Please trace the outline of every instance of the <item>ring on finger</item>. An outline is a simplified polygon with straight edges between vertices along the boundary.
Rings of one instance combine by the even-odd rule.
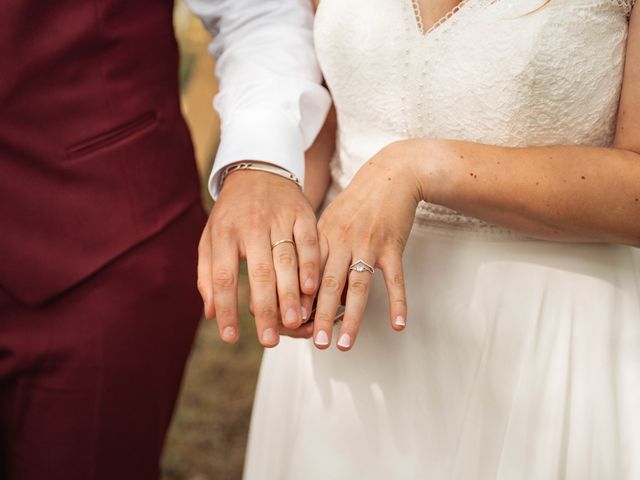
[[[275,242],[271,245],[271,249],[273,250],[276,247],[282,244],[288,244],[286,243],[293,245],[295,248],[295,243],[293,240],[289,239],[282,239]]]
[[[361,259],[357,259],[356,261],[352,263],[349,267],[349,271],[363,272],[367,272],[371,274],[373,274],[375,271],[374,267],[369,264],[363,260]]]

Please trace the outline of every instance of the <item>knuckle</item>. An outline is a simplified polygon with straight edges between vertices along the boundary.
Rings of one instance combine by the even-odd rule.
[[[299,296],[295,293],[292,291],[288,291],[290,292],[285,292],[280,295],[280,301],[281,305],[292,305],[299,301]]]
[[[353,230],[351,222],[347,220],[344,221],[335,219],[330,223],[326,223],[321,226],[318,226],[318,231],[328,239],[330,243],[345,243],[351,235]]]
[[[395,299],[394,298],[393,303],[394,305],[403,309],[405,309],[407,305],[406,301],[407,300],[403,297]]]
[[[329,314],[322,312],[318,312],[315,317],[315,322],[319,323],[320,324],[333,324],[333,320]]]
[[[317,247],[318,243],[318,240],[316,235],[308,234],[303,234],[299,240],[298,239],[298,244],[302,245],[301,246],[310,248]]]
[[[254,229],[259,228],[263,228],[266,224],[266,213],[262,205],[258,204],[254,204],[247,214],[246,219],[247,225]]]
[[[406,241],[404,237],[394,234],[390,234],[385,239],[385,244],[391,248],[395,252],[403,252],[406,245]]]
[[[317,270],[317,265],[315,262],[311,261],[305,261],[307,262],[303,262],[301,266],[301,270],[311,272]]]
[[[390,276],[390,284],[394,287],[404,288],[404,278],[402,274],[400,273],[396,273]]]
[[[232,288],[235,284],[235,275],[231,270],[227,269],[219,269],[214,272],[213,277],[213,282],[214,288],[221,289],[223,290]]]
[[[314,218],[314,213],[311,207],[308,202],[304,201],[299,201],[294,204],[293,209],[294,213],[298,216],[303,218],[307,217],[308,218]]]
[[[213,236],[228,235],[234,230],[235,223],[233,217],[226,215],[220,215],[212,221],[211,226],[211,232]]]
[[[277,225],[284,231],[286,230],[289,231],[293,229],[293,225],[295,222],[296,217],[295,213],[295,209],[290,209],[286,205],[281,207],[274,212],[274,219]]]
[[[226,322],[228,322],[227,323],[232,321],[234,317],[234,310],[232,307],[228,306],[221,306],[216,308],[217,317],[219,321]]]
[[[368,244],[378,244],[379,242],[380,237],[379,230],[372,225],[370,229],[369,227],[362,235]]]
[[[332,292],[337,292],[340,287],[340,283],[338,279],[334,276],[330,275],[326,276],[322,279],[322,284],[323,288]]]
[[[338,237],[341,240],[347,239],[351,230],[351,223],[349,222],[341,222],[337,225],[337,229]]]
[[[273,276],[273,270],[272,266],[267,263],[257,263],[251,268],[250,273],[251,278],[255,281],[262,282],[267,282],[272,280]]]
[[[256,315],[258,318],[270,320],[277,316],[277,312],[276,310],[273,306],[269,305],[263,305],[258,308],[256,312]]]
[[[359,296],[363,296],[367,294],[368,292],[368,282],[366,282],[362,280],[355,280],[349,283],[349,290],[354,294],[358,295]]]
[[[283,249],[284,251],[277,253],[276,258],[277,265],[286,267],[294,265],[295,261],[294,255],[287,249]]]
[[[230,222],[225,222],[218,225],[214,228],[212,232],[212,236],[214,239],[215,244],[215,238],[223,238],[232,237],[235,232],[235,226]]]

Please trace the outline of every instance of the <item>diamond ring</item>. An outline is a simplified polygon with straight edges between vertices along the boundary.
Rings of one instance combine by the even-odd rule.
[[[349,271],[364,272],[368,272],[372,274],[375,272],[374,267],[368,264],[368,263],[361,259],[357,259],[355,262],[350,265],[349,270]]]

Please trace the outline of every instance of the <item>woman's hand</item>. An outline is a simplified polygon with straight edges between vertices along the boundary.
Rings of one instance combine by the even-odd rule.
[[[407,311],[402,264],[402,254],[413,223],[416,208],[421,197],[421,188],[411,160],[412,150],[403,142],[396,142],[383,149],[362,166],[349,185],[325,210],[318,223],[318,229],[321,252],[321,262],[324,266],[314,325],[314,342],[317,347],[323,349],[330,345],[334,319],[345,285],[347,289],[345,313],[337,344],[341,350],[349,350],[354,344],[367,302],[372,273],[365,271],[349,271],[350,264],[361,260],[382,271],[389,296],[391,326],[399,332],[406,326]]]

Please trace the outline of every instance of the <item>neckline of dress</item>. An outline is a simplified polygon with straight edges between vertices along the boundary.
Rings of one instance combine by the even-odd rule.
[[[414,15],[414,17],[418,31],[423,37],[427,37],[435,31],[440,29],[441,27],[450,22],[453,18],[457,16],[461,10],[465,8],[466,5],[470,3],[470,0],[462,0],[450,10],[446,12],[443,16],[427,29],[425,31],[421,8],[418,0],[410,0]]]

